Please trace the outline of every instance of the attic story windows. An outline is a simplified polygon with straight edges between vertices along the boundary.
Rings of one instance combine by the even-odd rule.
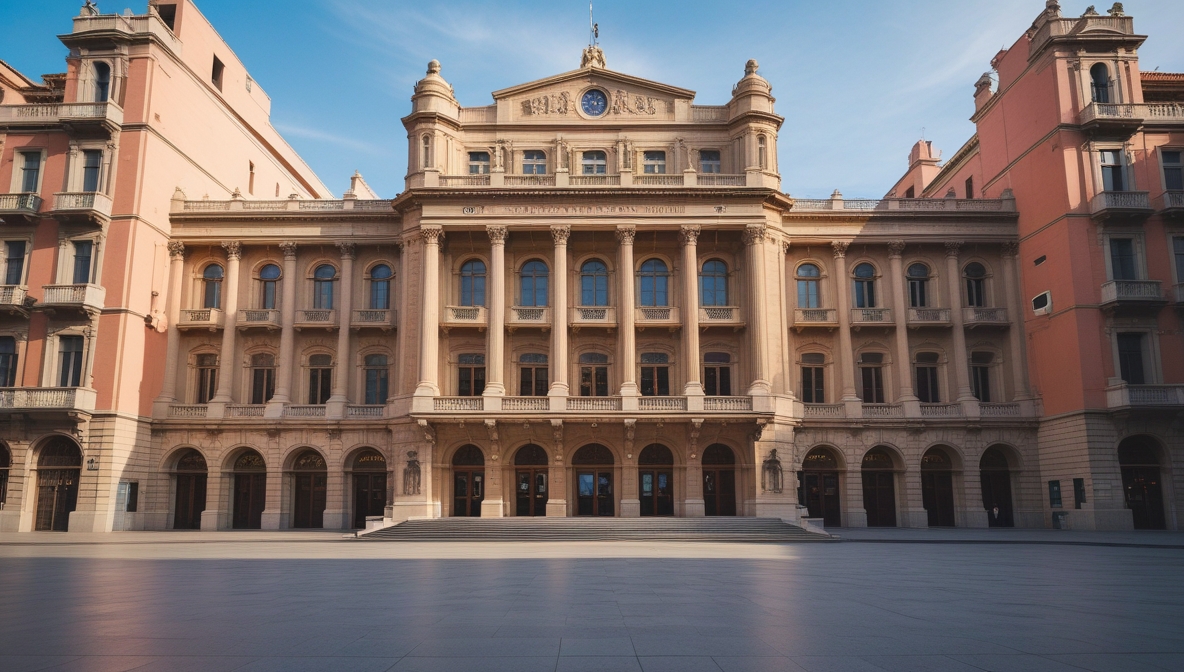
[[[490,152],[478,151],[468,153],[469,161],[469,174],[488,174],[490,171]]]

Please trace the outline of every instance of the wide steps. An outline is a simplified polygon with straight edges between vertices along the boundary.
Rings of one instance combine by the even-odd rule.
[[[688,541],[781,543],[808,541],[831,541],[833,537],[808,531],[775,518],[722,517],[714,518],[615,518],[508,517],[504,518],[447,518],[412,520],[364,535],[360,539],[378,541]]]

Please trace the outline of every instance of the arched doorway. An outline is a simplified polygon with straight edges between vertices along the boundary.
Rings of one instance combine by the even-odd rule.
[[[7,490],[10,467],[11,467],[11,455],[7,447],[2,443],[0,443],[0,507],[3,507],[7,499]]]
[[[822,518],[826,527],[841,527],[839,483],[839,463],[833,451],[823,447],[816,447],[808,452],[803,460],[802,471],[799,475],[800,486],[799,503],[807,507],[809,517],[814,518]]]
[[[1006,456],[998,447],[990,447],[984,453],[980,461],[980,476],[983,504],[988,516],[989,527],[1014,527],[1010,469]]]
[[[38,459],[38,488],[35,530],[42,531],[68,531],[69,513],[75,510],[78,494],[78,488],[82,459],[81,451],[75,442],[67,437],[53,437],[42,449]]]
[[[233,529],[261,529],[261,516],[265,506],[266,496],[266,465],[262,457],[258,452],[248,449],[237,458],[234,464],[234,492],[232,525]]]
[[[1162,491],[1162,479],[1158,447],[1152,439],[1144,436],[1133,436],[1123,440],[1118,446],[1118,456],[1123,484],[1125,506],[1131,510],[1135,529],[1166,529],[1166,521]]]
[[[453,458],[453,501],[452,516],[467,517],[480,517],[484,491],[484,456],[481,450],[472,444],[460,447]]]
[[[309,449],[299,454],[293,463],[294,501],[292,521],[292,528],[322,528],[324,511],[326,507],[327,475],[327,466],[325,460],[317,451]]]
[[[735,454],[728,446],[716,443],[709,446],[703,451],[702,460],[704,511],[706,516],[735,516],[737,511],[736,506],[735,477]]]
[[[201,514],[205,510],[208,472],[206,461],[200,452],[192,448],[186,450],[178,460],[174,469],[176,488],[173,529],[201,529]]]
[[[872,527],[896,527],[895,470],[894,461],[886,449],[877,447],[867,452],[863,458],[861,468],[864,506],[867,516],[867,526]]]
[[[353,520],[353,529],[365,529],[367,516],[384,516],[387,500],[387,463],[385,457],[375,449],[367,448],[358,453],[353,462],[352,470],[354,511]]]
[[[534,444],[527,444],[518,449],[514,457],[515,473],[515,516],[545,516],[548,497],[548,456],[544,449]]]
[[[955,527],[955,522],[953,486],[953,463],[948,453],[942,448],[935,447],[928,450],[921,458],[921,477],[923,505],[927,512],[929,527]]]
[[[670,449],[664,445],[655,443],[645,447],[638,456],[640,501],[640,516],[674,516],[674,502],[673,455]]]
[[[589,444],[579,449],[572,458],[572,463],[575,468],[577,503],[576,513],[580,516],[614,516],[613,476],[614,456],[605,446],[598,444]]]

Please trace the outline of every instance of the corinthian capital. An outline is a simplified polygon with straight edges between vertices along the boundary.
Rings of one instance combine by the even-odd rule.
[[[486,231],[493,245],[504,245],[508,234],[507,227],[503,226],[487,226]]]
[[[960,241],[945,241],[946,255],[955,258],[959,255],[960,247],[964,244]]]
[[[336,245],[340,252],[341,259],[353,259],[355,254],[355,244],[351,242],[343,242],[337,242]]]
[[[618,226],[616,229],[616,235],[620,243],[624,245],[633,245],[636,234],[636,228],[632,226]]]
[[[847,241],[832,241],[833,256],[836,258],[844,258],[850,243]]]
[[[683,225],[680,229],[680,236],[681,242],[685,245],[695,245],[699,236],[701,231],[701,227],[696,225]]]
[[[766,237],[766,226],[762,224],[760,225],[746,227],[743,234],[743,240],[746,245],[755,245],[763,242]]]
[[[890,258],[899,258],[901,257],[906,245],[904,241],[896,240],[898,241],[891,241],[889,244]]]
[[[241,243],[238,241],[224,241],[220,244],[226,251],[229,260],[237,260],[241,258]]]
[[[1018,255],[1018,242],[1014,241],[1011,241],[1001,244],[1001,255],[1004,257],[1014,257]]]
[[[185,256],[186,250],[184,243],[180,241],[169,241],[167,244],[167,248],[171,257],[178,257],[182,258]]]
[[[426,244],[434,244],[438,245],[444,237],[444,233],[441,227],[423,227],[420,231],[422,237]]]
[[[571,231],[570,226],[563,225],[565,226],[553,226],[549,228],[555,245],[567,245]]]
[[[293,260],[295,259],[297,250],[297,243],[290,241],[280,242],[278,246],[286,259]]]

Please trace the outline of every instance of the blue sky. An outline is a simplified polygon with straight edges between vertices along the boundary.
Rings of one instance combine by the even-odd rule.
[[[972,133],[973,85],[999,49],[1012,44],[1043,8],[1044,0],[782,1],[717,2],[596,0],[596,16],[609,68],[697,91],[698,104],[725,104],[749,57],[757,59],[786,120],[778,140],[784,190],[798,197],[826,197],[836,187],[849,197],[883,195],[906,168],[908,150],[923,135],[950,157]],[[357,168],[384,198],[402,191],[407,139],[399,119],[409,112],[412,87],[432,58],[438,59],[463,106],[491,104],[491,91],[576,68],[588,37],[587,0],[519,0],[508,2],[357,0],[198,0],[198,5],[273,99],[272,122],[337,195]],[[65,48],[53,36],[68,31],[80,0],[0,0],[0,57],[29,76],[64,71]],[[1184,41],[1170,33],[1184,25],[1184,3],[1177,0],[1132,0],[1124,3],[1139,32],[1151,35],[1139,54],[1145,70],[1184,71]],[[98,1],[103,12],[145,11],[146,0]],[[1061,0],[1065,16],[1079,16],[1089,2]]]

